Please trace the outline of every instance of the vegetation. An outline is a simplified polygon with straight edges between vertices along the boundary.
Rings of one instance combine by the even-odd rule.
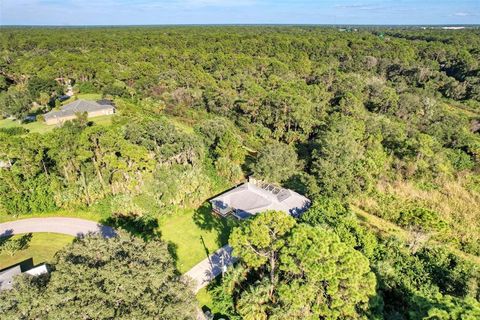
[[[306,27],[209,27],[54,28],[3,28],[0,37],[0,116],[19,120],[59,107],[59,99],[70,81],[76,96],[114,98],[118,113],[101,127],[82,117],[38,135],[33,123],[13,127],[7,118],[0,123],[0,160],[10,165],[0,169],[0,218],[56,213],[101,210],[101,221],[122,228],[149,242],[161,237],[178,245],[170,247],[170,254],[184,260],[176,265],[182,272],[202,256],[227,241],[232,225],[206,216],[203,202],[253,173],[257,177],[295,190],[313,199],[314,206],[297,221],[265,214],[235,229],[230,239],[242,262],[212,290],[215,308],[233,317],[270,318],[295,317],[417,319],[478,319],[480,235],[480,30],[436,30],[359,28],[357,32],[340,32],[334,28]],[[343,267],[351,282],[344,282],[337,269],[326,275],[317,269],[320,260]],[[360,266],[355,274],[349,262],[337,257],[337,250]],[[275,234],[275,240],[263,235],[270,222]],[[248,251],[249,246],[259,247],[261,256]],[[302,243],[310,243],[315,250],[308,251]],[[305,290],[302,300],[293,292]],[[258,236],[261,243],[248,243]]]
[[[161,219],[159,229],[161,234],[161,238],[169,244],[169,250],[173,253],[176,258],[176,266],[181,273],[186,272],[220,247],[227,244],[229,232],[235,221],[227,220],[219,220],[212,215],[209,207],[205,207],[198,210],[187,209],[175,213]]]
[[[18,250],[12,255],[10,253],[3,250],[5,243],[14,240],[25,239],[23,235],[14,236],[10,238],[0,238],[0,270],[15,264],[31,258],[33,259],[33,264],[36,265],[43,263],[52,261],[53,258],[56,252],[62,249],[67,245],[72,242],[73,237],[66,235],[47,233],[37,233],[32,234],[27,244]]]
[[[329,230],[296,223],[295,219],[282,212],[269,211],[260,215],[233,231],[230,240],[235,254],[241,258],[241,263],[224,281],[223,286],[216,290],[216,300],[222,302],[223,312],[234,318],[236,314],[242,319],[265,319],[269,318],[282,319],[337,318],[354,318],[365,312],[370,297],[375,291],[375,277],[370,271],[368,260],[359,252],[341,242],[338,236]]]
[[[75,241],[71,246],[56,255],[51,274],[38,277],[24,276],[16,282],[14,290],[0,293],[0,309],[5,319],[16,319],[20,318],[31,319],[48,317],[57,318],[66,318],[74,314],[84,318],[107,319],[155,318],[170,319],[191,319],[194,313],[193,295],[186,284],[181,282],[165,244],[157,240],[146,242],[138,238],[120,237],[109,239],[87,237]]]

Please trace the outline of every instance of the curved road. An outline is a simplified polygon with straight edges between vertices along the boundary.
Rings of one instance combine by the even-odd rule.
[[[75,218],[52,217],[50,218],[36,218],[24,219],[3,223],[0,224],[0,237],[18,234],[43,232],[56,233],[71,235],[77,237],[91,233],[98,233],[107,238],[112,237],[116,235],[115,230],[111,227],[103,225],[93,221]]]
[[[65,234],[77,237],[91,233],[97,233],[107,238],[113,237],[117,234],[112,227],[106,226],[93,221],[75,218],[52,217],[50,218],[37,218],[23,219],[4,223],[0,223],[0,237],[8,236],[18,234],[44,232]],[[232,256],[232,248],[226,245],[215,252],[188,271],[184,276],[193,280],[193,288],[195,293],[207,285],[212,280],[226,270],[228,266],[232,265],[235,260]]]

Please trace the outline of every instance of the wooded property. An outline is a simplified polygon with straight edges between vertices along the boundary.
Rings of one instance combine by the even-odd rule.
[[[129,27],[0,27],[0,223],[24,218],[77,217],[115,228],[120,236],[109,239],[87,237],[75,240],[34,233],[31,239],[8,235],[0,238],[0,257],[13,264],[31,254],[52,267],[46,277],[19,277],[12,289],[0,293],[0,319],[80,318],[87,319],[191,319],[199,313],[191,285],[180,276],[229,243],[238,261],[208,285],[199,298],[216,316],[231,319],[480,319],[480,29],[474,26],[458,29],[404,27],[238,26],[133,26]],[[59,241],[57,246],[46,252],[46,243]],[[245,183],[251,175],[257,180]]]

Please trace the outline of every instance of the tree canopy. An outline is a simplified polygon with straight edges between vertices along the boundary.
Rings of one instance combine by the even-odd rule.
[[[191,319],[195,313],[193,296],[188,286],[181,281],[165,244],[158,240],[146,242],[138,238],[124,236],[107,239],[89,236],[77,240],[71,245],[58,253],[52,266],[51,274],[38,277],[22,276],[17,280],[13,290],[0,293],[0,310],[4,319],[68,318],[72,316],[91,319],[142,319],[151,318],[174,319]]]
[[[375,294],[375,276],[370,270],[368,259],[359,252],[341,242],[337,235],[325,228],[296,223],[292,217],[282,212],[268,211],[257,216],[243,226],[234,230],[230,238],[230,242],[241,262],[237,269],[243,274],[239,277],[236,272],[224,281],[224,286],[216,291],[218,295],[233,295],[233,305],[229,308],[245,319],[289,319],[296,318],[308,319],[329,318],[334,319],[359,318],[365,315],[370,297]]]

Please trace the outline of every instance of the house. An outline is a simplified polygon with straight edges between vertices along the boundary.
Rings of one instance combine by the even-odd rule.
[[[13,287],[13,278],[18,275],[22,273],[20,265],[16,265],[12,267],[0,272],[0,291],[10,289]]]
[[[23,273],[36,277],[49,272],[48,268],[47,268],[46,264],[42,264],[35,267],[30,267],[29,265],[34,264],[29,260],[24,261],[28,263],[23,263],[17,264],[2,271],[0,271],[0,291],[10,289],[12,289],[14,282],[14,277],[15,277]],[[28,268],[28,270],[24,271],[25,268]]]
[[[115,107],[110,101],[106,100],[94,101],[81,100],[77,100],[62,107],[61,110],[48,112],[44,116],[45,121],[47,125],[61,124],[66,121],[76,119],[78,113],[84,113],[86,112],[89,118],[106,115],[110,115],[115,113]]]
[[[245,219],[260,212],[271,210],[282,211],[293,216],[297,216],[304,212],[310,205],[312,201],[292,190],[286,189],[251,178],[248,181],[210,200],[213,212],[216,214],[224,217],[230,214],[239,219]]]

